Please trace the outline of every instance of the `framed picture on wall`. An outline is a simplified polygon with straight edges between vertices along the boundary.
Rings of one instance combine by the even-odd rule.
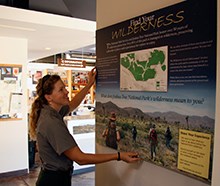
[[[22,111],[21,107],[22,103],[22,93],[11,93],[10,98],[10,104],[9,111],[10,115],[14,117],[15,118],[21,118],[22,116]]]
[[[2,70],[2,74],[7,75],[11,75],[11,70],[12,72],[11,67],[3,67]]]
[[[22,118],[21,114],[22,112],[21,108],[22,90],[21,82],[22,74],[22,65],[16,64],[1,64],[0,67],[0,88],[1,92],[0,97],[0,117],[1,119],[5,119]]]

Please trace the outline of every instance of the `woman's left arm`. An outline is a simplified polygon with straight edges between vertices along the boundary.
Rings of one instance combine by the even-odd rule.
[[[89,73],[89,80],[87,85],[77,94],[73,97],[69,104],[70,112],[77,108],[80,104],[87,94],[89,90],[95,82],[96,74],[96,68],[94,67]]]
[[[94,154],[86,153],[82,152],[80,148],[77,146],[75,146],[65,151],[64,153],[70,160],[74,161],[80,165],[95,164],[103,163],[106,162],[114,160],[122,160],[125,162],[130,163],[134,163],[140,160],[139,155],[138,153],[132,152],[122,152],[118,153],[118,152],[110,154]]]

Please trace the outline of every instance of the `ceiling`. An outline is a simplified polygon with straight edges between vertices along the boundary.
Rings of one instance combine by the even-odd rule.
[[[32,61],[53,55],[60,53],[71,51],[76,51],[84,53],[88,52],[91,53],[95,53],[95,32],[96,28],[95,15],[95,0],[83,0],[82,4],[80,0],[40,0],[29,0],[28,8],[23,5],[19,4],[19,6],[3,6],[0,0],[0,37],[10,37],[27,39],[28,43],[28,61]],[[23,0],[17,0],[18,2]]]
[[[29,7],[28,7],[30,10],[34,10],[43,12],[57,14],[71,17],[89,20],[94,21],[96,21],[96,0],[45,0],[17,0],[18,2],[22,2],[29,1]]]

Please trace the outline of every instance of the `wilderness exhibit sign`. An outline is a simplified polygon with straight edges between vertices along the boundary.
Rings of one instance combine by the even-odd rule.
[[[181,173],[187,174],[192,177],[209,183],[211,182],[212,172],[213,140],[215,124],[216,71],[217,0],[209,1],[186,1],[155,11],[135,17],[108,27],[97,30],[96,37],[96,54],[97,58],[96,63],[98,75],[97,74],[96,107],[96,126],[98,131],[104,131],[109,124],[108,118],[113,111],[116,115],[116,129],[120,131],[121,139],[118,143],[121,150],[127,151],[134,148],[139,153],[141,158],[144,160],[175,171]],[[106,147],[105,141],[100,133],[96,133],[97,143]],[[153,139],[150,134],[154,128],[158,136]],[[135,127],[137,132],[134,140],[131,130]],[[193,141],[189,147],[189,140]]]

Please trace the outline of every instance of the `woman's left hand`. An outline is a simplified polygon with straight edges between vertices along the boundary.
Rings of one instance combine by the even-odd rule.
[[[121,160],[125,161],[123,162],[131,163],[135,163],[139,161],[140,161],[139,154],[134,152],[121,152],[120,154]]]

